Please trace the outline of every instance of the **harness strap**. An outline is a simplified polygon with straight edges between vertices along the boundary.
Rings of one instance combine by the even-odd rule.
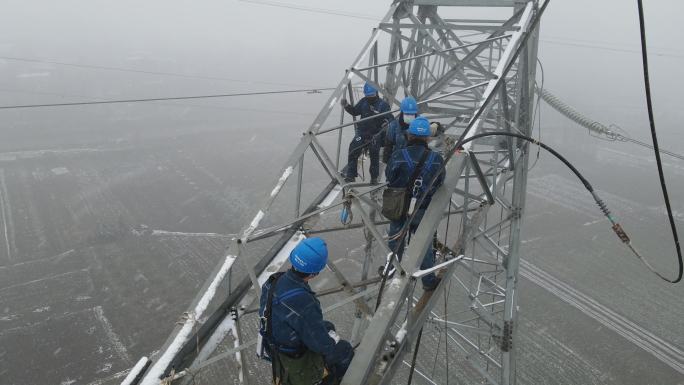
[[[413,196],[413,189],[415,182],[419,175],[421,175],[425,168],[423,167],[427,158],[431,155],[433,155],[433,152],[426,148],[424,150],[419,162],[418,162],[417,166],[413,166],[413,161],[410,156],[407,149],[402,149],[402,154],[406,160],[409,167],[413,172],[410,178],[406,187],[408,192]]]
[[[308,291],[303,288],[295,288],[285,292],[278,296],[277,297],[273,302],[273,304],[279,304],[283,301],[285,300],[307,292]]]
[[[267,343],[269,347],[272,363],[272,374],[273,382],[276,383],[280,377],[278,372],[276,374],[276,366],[282,369],[282,366],[279,362],[278,351],[272,336],[272,309],[275,287],[278,280],[285,272],[279,272],[274,274],[269,277],[268,282],[270,285],[268,292],[268,296],[264,312],[264,316],[266,319],[265,335]]]

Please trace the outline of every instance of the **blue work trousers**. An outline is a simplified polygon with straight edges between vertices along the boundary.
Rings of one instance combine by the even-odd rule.
[[[406,218],[405,220],[397,221],[391,221],[388,233],[390,239],[388,243],[390,250],[394,251],[397,246],[398,239],[394,239],[396,235],[400,232],[404,225]],[[423,270],[433,267],[435,263],[435,258],[433,244],[431,243],[428,247],[420,267]],[[424,288],[434,288],[439,282],[434,272],[422,277],[422,281]],[[409,227],[410,236],[414,234],[425,212],[425,209],[419,209]],[[405,243],[408,235],[404,236],[397,252],[398,260],[401,261],[403,255]]]
[[[379,156],[381,145],[381,141],[374,136],[364,136],[357,134],[350,143],[348,155],[348,163],[346,169],[346,178],[356,178],[358,174],[357,169],[357,165],[358,159],[366,148],[368,148],[370,157],[370,175],[372,179],[378,180],[379,172]]]

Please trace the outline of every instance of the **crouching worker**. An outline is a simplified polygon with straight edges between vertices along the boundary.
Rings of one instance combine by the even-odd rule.
[[[338,339],[333,323],[324,321],[320,303],[307,283],[320,273],[326,265],[328,256],[327,246],[321,238],[314,237],[303,240],[294,248],[289,257],[292,267],[289,271],[273,274],[263,286],[260,304],[262,347],[272,364],[273,383],[277,385],[290,385],[339,384],[353,357],[353,349],[348,341]]]

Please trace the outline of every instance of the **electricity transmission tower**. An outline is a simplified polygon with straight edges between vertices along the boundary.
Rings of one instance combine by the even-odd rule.
[[[338,285],[319,292],[327,316],[343,327],[342,335],[358,345],[343,385],[398,383],[414,376],[419,383],[471,383],[516,384],[517,287],[521,222],[525,204],[529,147],[517,138],[502,136],[480,138],[455,148],[455,144],[483,131],[531,134],[539,21],[547,3],[536,0],[396,0],[390,8],[277,175],[278,179],[251,221],[242,230],[155,358],[141,360],[124,382],[146,384],[191,383],[191,378],[210,384],[212,378],[232,378],[244,384],[269,383],[269,366],[254,357],[259,289],[268,276],[284,266],[293,247],[307,235],[323,233],[332,245],[338,237],[365,244],[354,271],[340,267],[331,257],[329,279]],[[394,277],[382,283],[373,272],[389,253],[384,227],[387,223],[378,212],[381,187],[362,182],[346,184],[339,172],[346,160],[346,143],[355,122],[346,122],[338,104],[342,97],[354,99],[358,85],[369,81],[396,110],[403,96],[415,96],[422,115],[447,127],[447,132],[434,143],[446,158],[446,180],[434,196],[416,233],[412,236]],[[424,273],[418,269],[426,249],[431,246],[437,233],[440,286],[434,292],[424,293],[416,283]],[[341,226],[335,219],[341,207],[348,207],[356,219]],[[295,216],[283,219],[286,208]],[[311,180],[305,179],[307,173],[320,176]]]

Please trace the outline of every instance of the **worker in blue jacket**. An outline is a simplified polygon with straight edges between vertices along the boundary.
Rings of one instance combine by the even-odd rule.
[[[406,147],[407,143],[407,131],[411,122],[420,116],[418,109],[418,104],[414,97],[408,96],[401,101],[400,108],[400,112],[398,116],[390,122],[386,134],[381,157],[383,163],[387,164],[394,151]],[[441,123],[436,121],[430,123],[431,137],[441,137],[445,130]]]
[[[340,339],[336,336],[334,325],[323,319],[321,305],[308,283],[312,279],[326,266],[328,254],[327,246],[322,239],[313,237],[303,240],[294,248],[289,257],[292,267],[288,272],[273,274],[263,286],[260,300],[261,332],[263,339],[263,346],[272,363],[274,385],[289,385],[337,384],[343,376],[353,357],[353,349],[349,342]]]
[[[411,122],[407,131],[407,144],[405,148],[394,151],[385,170],[388,187],[400,188],[410,187],[412,199],[414,199],[415,207],[409,207],[409,211],[402,219],[390,222],[388,234],[389,238],[388,245],[392,251],[397,250],[397,258],[401,260],[407,236],[402,237],[401,230],[412,213],[411,208],[416,213],[408,228],[409,233],[413,234],[418,227],[435,191],[441,186],[444,180],[444,172],[442,168],[444,161],[441,155],[429,149],[428,142],[431,137],[430,121],[422,117],[418,117]],[[433,272],[422,277],[423,289],[427,291],[434,290],[440,281]],[[428,269],[434,266],[434,250],[431,245],[427,250],[421,265],[420,269]],[[425,159],[422,168],[415,180],[413,186],[408,186],[415,169],[425,154]],[[428,189],[428,187],[434,178],[433,186]],[[419,201],[424,194],[424,199],[421,204]],[[401,237],[401,245],[397,244]],[[388,275],[392,271],[386,271]]]
[[[410,124],[418,115],[418,106],[415,98],[409,96],[404,98],[400,104],[400,112],[396,119],[393,119],[389,124],[385,137],[382,156],[383,163],[387,164],[392,154],[397,149],[405,148],[407,143],[406,132]]]
[[[380,149],[384,142],[384,138],[381,133],[384,125],[385,127],[393,118],[388,104],[378,96],[378,90],[366,82],[364,86],[364,97],[354,106],[350,105],[346,99],[341,99],[341,104],[347,112],[353,116],[358,116],[362,119],[370,118],[376,115],[379,115],[375,118],[359,122],[355,126],[355,135],[349,146],[348,157],[348,163],[346,167],[345,182],[353,182],[357,176],[357,166],[358,158],[366,147],[368,148],[370,157],[370,168],[371,184],[378,184],[380,153]]]

